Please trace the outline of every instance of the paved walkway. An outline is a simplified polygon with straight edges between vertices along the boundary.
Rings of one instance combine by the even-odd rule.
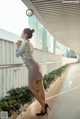
[[[54,82],[56,83],[53,83],[46,94],[46,101],[49,105],[51,108],[51,110],[48,110],[48,115],[46,115],[43,117],[36,117],[35,114],[37,111],[38,113],[40,109],[40,105],[36,102],[38,101],[36,101],[29,106],[30,107],[25,110],[27,111],[22,112],[17,119],[80,119],[80,65],[79,63],[75,63],[77,64],[74,64],[68,67],[66,70],[59,79]]]

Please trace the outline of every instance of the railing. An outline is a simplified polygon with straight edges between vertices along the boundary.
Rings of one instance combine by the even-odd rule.
[[[0,62],[0,98],[4,97],[6,95],[7,91],[11,90],[10,89],[24,86],[28,85],[28,73],[27,69],[23,63],[22,59],[20,58],[22,57],[16,58],[15,51],[16,53],[16,44],[13,42],[8,41],[3,39],[0,39],[0,55],[1,53]],[[51,53],[39,50],[34,48],[34,51],[33,56],[36,61],[40,64],[40,68],[42,72],[43,75],[61,66],[62,62],[61,56]]]
[[[28,71],[24,64],[10,64],[6,65],[0,65],[0,98],[4,97],[10,89],[20,87],[29,85],[28,84]],[[56,61],[54,62],[47,62],[39,63],[40,69],[43,75],[55,69],[56,68],[57,68],[61,66],[61,62],[60,61]]]
[[[21,64],[12,64],[4,65],[0,65],[0,98],[4,97],[10,89],[20,87],[29,85],[28,84],[28,72],[26,66],[25,68],[25,64],[19,63]],[[55,61],[53,62],[43,62],[39,63],[40,68],[43,75],[48,73],[60,67],[61,65],[62,64],[63,64],[61,61]],[[77,60],[75,59],[72,60],[71,58],[70,60],[66,58],[65,61],[66,59],[66,63],[64,61],[64,64],[66,64],[72,62],[77,62]]]
[[[0,69],[10,68],[15,67],[21,67],[25,65],[23,64],[9,64],[7,65],[3,64],[5,65],[0,65]]]
[[[26,67],[22,64],[16,64],[12,65],[5,65],[1,66],[0,64],[0,98],[4,97],[9,90],[13,88],[21,87],[22,86],[26,86],[27,84],[27,72],[28,74]]]

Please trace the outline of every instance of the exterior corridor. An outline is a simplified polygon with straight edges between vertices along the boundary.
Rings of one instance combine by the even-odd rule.
[[[17,119],[80,119],[80,64],[78,63],[74,63],[76,64],[71,64],[65,71],[62,75],[62,76],[57,79],[50,87],[48,91],[46,93],[46,101],[49,105],[51,108],[51,110],[48,110],[48,115],[46,115],[43,117],[37,117],[35,116],[36,112],[39,112],[40,108],[40,106],[36,101],[29,106],[29,108],[25,108],[27,109],[21,113]]]

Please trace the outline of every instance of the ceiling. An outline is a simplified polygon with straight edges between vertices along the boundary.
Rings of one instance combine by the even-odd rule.
[[[76,0],[73,0],[73,3],[72,0],[66,0],[68,2],[66,3],[64,3],[66,1],[64,0],[63,1],[64,1],[63,3],[62,1],[62,0],[26,0],[22,0],[28,8],[34,9],[33,10],[35,15],[42,23],[54,37],[54,39],[65,45],[69,47],[77,53],[80,53],[80,1]]]

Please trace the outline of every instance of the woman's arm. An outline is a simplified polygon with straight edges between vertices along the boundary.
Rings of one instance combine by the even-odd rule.
[[[17,48],[16,53],[16,57],[22,56],[20,55],[23,54],[26,49],[28,50],[29,48],[29,46],[27,42],[23,42],[20,47]]]

